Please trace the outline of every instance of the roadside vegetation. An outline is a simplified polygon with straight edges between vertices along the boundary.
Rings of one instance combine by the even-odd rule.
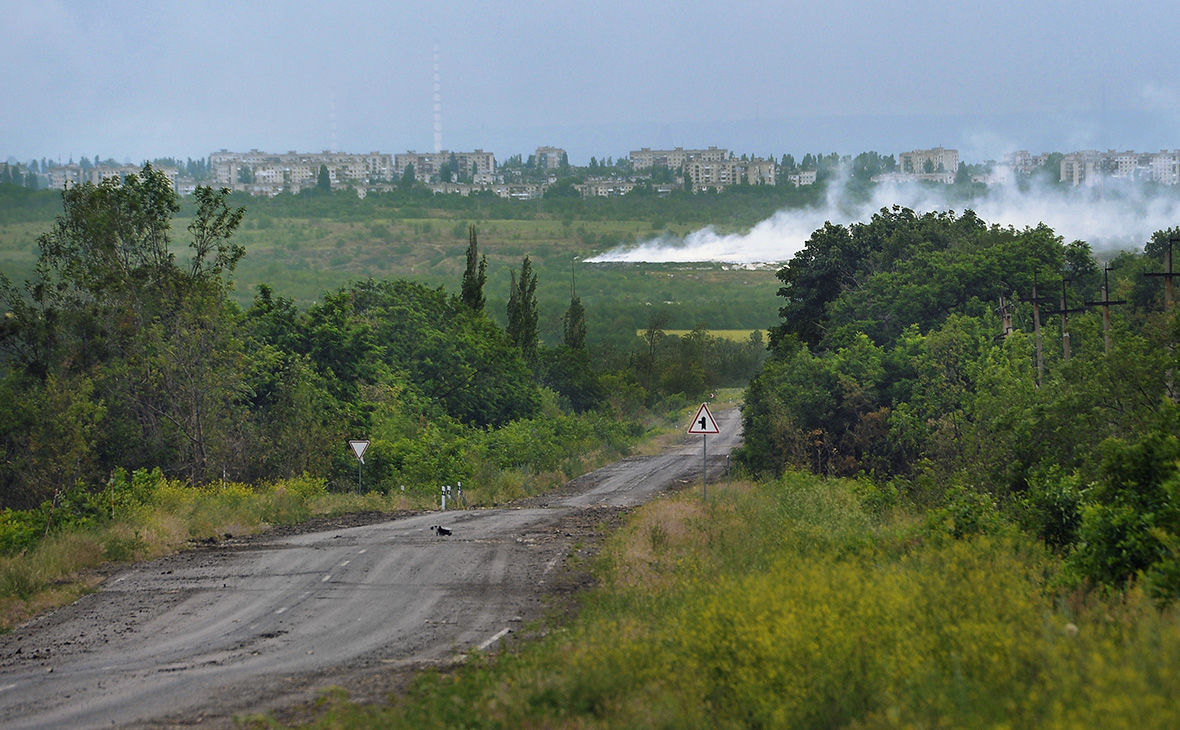
[[[683,496],[645,506],[611,543],[597,573],[601,583],[571,626],[553,626],[544,641],[426,677],[387,707],[358,707],[333,694],[313,726],[830,727],[1173,727],[1177,722],[1180,569],[1180,422],[1174,378],[1180,323],[1156,277],[1175,229],[1157,232],[1140,252],[1121,253],[1103,267],[1084,242],[1066,243],[1044,226],[1019,230],[988,225],[969,212],[920,214],[896,207],[852,227],[825,225],[781,271],[782,321],[770,334],[771,356],[745,393],[744,442],[735,461],[757,480],[712,489],[708,505]],[[1110,326],[1104,328],[1102,303],[1082,312],[1084,302],[1109,302]]]
[[[707,504],[695,490],[639,507],[622,531],[610,538],[595,567],[600,586],[584,599],[578,618],[496,656],[473,656],[455,670],[425,673],[404,696],[381,706],[355,706],[343,691],[327,692],[306,728],[416,727],[775,727],[808,728],[857,727],[1169,728],[1180,722],[1173,696],[1180,685],[1180,626],[1174,609],[1161,610],[1139,586],[1114,595],[1063,590],[1064,561],[1033,536],[1011,525],[967,533],[953,509],[918,510],[866,480],[827,478],[792,472],[779,479],[711,484]],[[254,717],[253,727],[271,726],[271,721]]]
[[[722,387],[746,382],[766,355],[760,341],[733,342],[698,328],[682,337],[666,335],[657,321],[622,351],[589,348],[586,309],[576,290],[567,290],[557,344],[541,341],[537,274],[527,253],[511,271],[504,327],[490,315],[487,256],[480,251],[477,228],[468,224],[450,292],[411,281],[369,279],[349,283],[302,307],[261,284],[246,308],[233,299],[233,275],[247,251],[237,237],[246,213],[224,193],[202,188],[192,202],[187,249],[172,238],[180,203],[163,176],[149,167],[141,176],[74,187],[61,196],[65,210],[37,240],[34,272],[23,281],[0,275],[0,593],[6,627],[57,599],[51,595],[100,562],[148,557],[195,540],[355,509],[395,510],[433,505],[442,486],[459,486],[471,506],[496,504],[543,491],[627,451],[665,414]],[[363,466],[348,446],[350,438],[370,441]]]

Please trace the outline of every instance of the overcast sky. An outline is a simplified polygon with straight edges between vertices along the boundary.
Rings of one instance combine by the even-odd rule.
[[[1117,148],[1155,151],[1180,147],[1180,49],[1175,48],[1180,2],[1075,0],[984,3],[948,1],[760,0],[732,3],[617,0],[324,2],[136,2],[0,0],[4,32],[0,46],[0,159],[108,157],[135,162],[158,156],[202,157],[215,150],[394,152],[434,149],[432,87],[434,47],[439,47],[443,149],[492,151],[498,160],[548,144],[566,148],[575,165],[640,148],[716,145],[759,155],[816,152],[900,151],[939,145],[958,148],[966,161],[981,161],[1018,148],[1035,152]]]

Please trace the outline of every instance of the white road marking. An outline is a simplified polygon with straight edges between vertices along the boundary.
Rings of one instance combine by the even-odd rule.
[[[17,683],[13,683],[2,687],[0,687],[0,692],[4,692],[12,689],[17,687],[18,685]]]
[[[275,615],[281,614],[287,611],[289,607],[285,606],[275,611]]]
[[[323,577],[321,581],[322,583],[327,582],[332,578],[332,574],[328,574]]]
[[[363,554],[367,552],[367,549],[361,549],[358,554]]]
[[[476,647],[481,651],[486,649],[505,635],[510,632],[510,628],[506,627]]]
[[[341,563],[340,563],[339,567],[345,567],[352,561],[348,560],[346,560]]]

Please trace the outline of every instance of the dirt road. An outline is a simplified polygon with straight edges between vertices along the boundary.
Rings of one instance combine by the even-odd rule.
[[[356,695],[378,697],[420,667],[452,662],[466,651],[491,649],[540,613],[544,597],[564,588],[563,561],[607,531],[621,512],[670,487],[699,485],[702,462],[701,436],[694,436],[656,456],[629,458],[574,480],[559,493],[505,508],[423,513],[392,520],[306,532],[286,530],[221,543],[136,565],[110,577],[99,591],[0,638],[0,726],[11,728],[226,726],[236,714],[280,709],[305,701],[325,686],[342,685]],[[711,479],[716,478],[741,434],[737,410],[715,412],[721,434],[707,437]],[[440,523],[454,534],[440,537],[428,528]]]

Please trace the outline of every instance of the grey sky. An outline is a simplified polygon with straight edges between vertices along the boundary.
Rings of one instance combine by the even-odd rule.
[[[649,147],[717,145],[755,154],[880,151],[886,153],[938,145],[957,147],[968,162],[1020,148],[1034,151],[1110,148],[1149,150],[1180,147],[1180,53],[1171,42],[1180,23],[1180,4],[1151,0],[1135,3],[1032,0],[991,5],[950,0],[895,3],[843,0],[722,3],[619,0],[328,2],[83,2],[54,0],[0,0],[6,32],[1,47],[0,158],[105,156],[134,161],[161,156],[200,157],[218,149],[397,151],[434,149],[431,101],[433,46],[441,50],[443,148],[492,150],[499,160],[546,144],[565,147],[575,163]]]

